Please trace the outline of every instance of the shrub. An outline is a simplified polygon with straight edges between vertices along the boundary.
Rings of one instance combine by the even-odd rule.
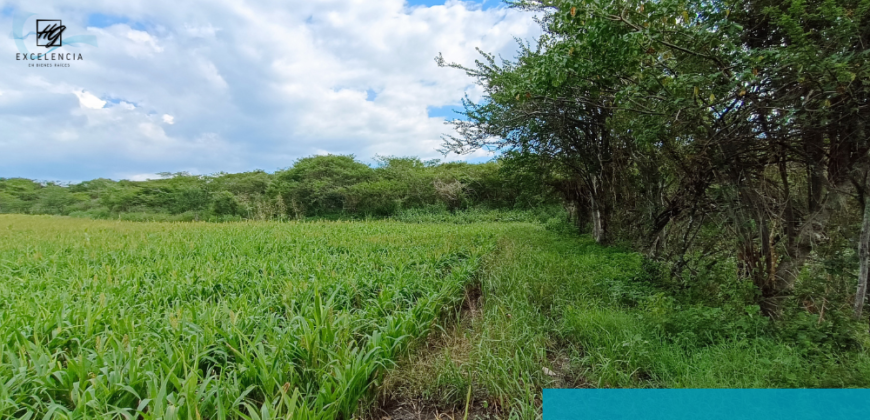
[[[211,209],[213,213],[220,216],[229,215],[237,215],[241,213],[241,206],[234,194],[228,191],[221,191],[214,196],[211,206]]]

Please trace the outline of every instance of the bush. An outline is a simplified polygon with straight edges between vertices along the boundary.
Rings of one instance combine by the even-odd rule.
[[[557,233],[564,234],[568,234],[575,233],[576,231],[575,227],[570,223],[566,217],[550,217],[544,224],[546,229]]]
[[[214,196],[211,206],[212,212],[216,215],[222,216],[227,215],[236,215],[241,214],[241,206],[234,194],[228,191],[221,191]]]
[[[97,207],[92,209],[84,210],[79,210],[70,212],[68,216],[76,218],[101,219],[108,219],[112,217],[111,213],[108,208],[104,207]]]
[[[378,180],[378,181],[359,183],[347,188],[345,193],[344,210],[353,213],[359,213],[378,216],[388,216],[394,214],[402,208],[404,189],[400,182],[388,180]]]
[[[452,212],[447,209],[446,205],[442,204],[420,208],[404,209],[396,213],[392,218],[395,220],[410,223],[448,223],[467,224],[481,222],[514,222],[543,223],[551,218],[552,214],[562,211],[564,217],[564,211],[559,208],[550,207],[537,209],[520,210],[473,208]]]

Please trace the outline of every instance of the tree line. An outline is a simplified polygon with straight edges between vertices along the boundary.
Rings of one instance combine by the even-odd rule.
[[[0,213],[52,214],[99,218],[139,216],[142,220],[251,220],[297,219],[309,217],[386,217],[408,209],[426,209],[434,211],[453,211],[472,208],[503,209],[531,209],[559,203],[558,198],[552,190],[540,187],[536,174],[518,169],[505,159],[483,163],[425,161],[408,157],[378,157],[374,166],[369,166],[348,155],[327,155],[301,158],[288,168],[271,173],[260,170],[234,174],[192,175],[188,173],[160,173],[160,178],[144,181],[97,179],[76,183],[41,182],[20,178],[0,178]]]
[[[725,264],[733,274],[753,284],[761,311],[776,319],[797,288],[813,284],[824,291],[806,295],[814,301],[806,305],[816,317],[835,306],[852,305],[856,316],[861,316],[867,287],[870,208],[867,204],[870,103],[870,0],[621,0],[605,2],[580,0],[519,0],[512,6],[539,13],[543,33],[537,45],[520,44],[516,60],[505,60],[486,53],[473,67],[451,64],[438,57],[439,64],[464,70],[487,92],[480,102],[465,101],[465,119],[453,121],[459,135],[446,137],[443,151],[463,153],[486,146],[510,150],[528,171],[539,173],[569,204],[576,223],[602,243],[625,243],[666,264],[672,277],[689,284]],[[852,292],[831,302],[824,297],[825,283],[831,275],[848,278]]]

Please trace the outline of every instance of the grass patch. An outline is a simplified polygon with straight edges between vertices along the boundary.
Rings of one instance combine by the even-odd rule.
[[[614,248],[599,247],[590,239],[555,233],[538,224],[513,228],[500,239],[497,250],[484,258],[484,270],[480,277],[483,305],[481,314],[459,323],[459,327],[438,334],[447,336],[431,341],[427,351],[414,355],[388,376],[382,400],[408,400],[461,412],[467,390],[471,387],[474,407],[486,408],[486,415],[501,418],[540,418],[541,389],[547,387],[785,388],[796,387],[870,387],[870,360],[865,333],[852,338],[865,344],[820,352],[782,332],[804,328],[800,324],[774,325],[751,310],[737,314],[729,308],[711,306],[707,301],[682,299],[650,274],[650,268],[638,254]]]

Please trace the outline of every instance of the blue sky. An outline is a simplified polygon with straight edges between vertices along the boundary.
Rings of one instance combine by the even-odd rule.
[[[104,28],[121,24],[126,25],[136,30],[142,31],[146,31],[148,30],[144,22],[131,21],[129,17],[119,15],[115,15],[100,13],[92,13],[87,15],[86,27]]]
[[[540,34],[532,15],[492,2],[378,0],[256,1],[217,0],[180,2],[172,0],[86,1],[73,3],[49,0],[42,2],[7,1],[0,9],[0,26],[8,35],[0,44],[0,148],[0,177],[20,176],[43,180],[75,181],[99,177],[143,179],[162,171],[201,173],[285,168],[300,157],[330,153],[353,154],[365,162],[379,154],[480,162],[493,157],[485,150],[466,156],[442,156],[437,152],[442,136],[453,132],[445,120],[458,117],[461,98],[481,99],[481,91],[462,71],[437,67],[433,58],[440,53],[449,61],[470,65],[478,58],[475,48],[509,57],[516,52],[514,37],[533,40]],[[93,37],[97,45],[67,43],[56,52],[81,54],[84,58],[61,68],[33,68],[31,62],[14,59],[22,52],[11,35],[14,16],[31,13],[23,25],[26,35],[36,19],[63,19],[65,41],[77,36]],[[28,52],[38,52],[33,34],[22,41]]]

